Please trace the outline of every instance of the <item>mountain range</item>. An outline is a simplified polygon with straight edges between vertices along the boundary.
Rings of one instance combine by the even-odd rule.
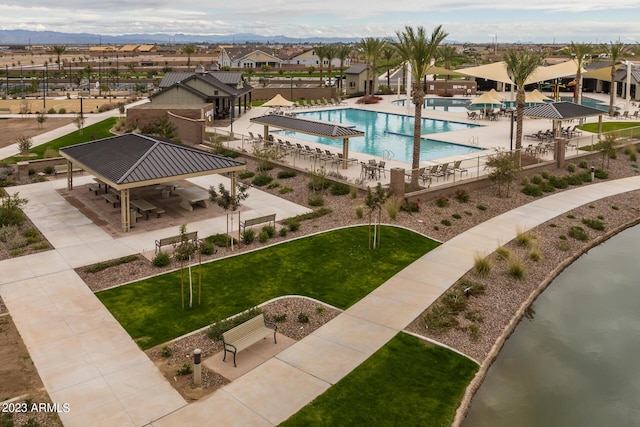
[[[85,45],[112,44],[116,45],[127,44],[174,44],[203,43],[222,44],[227,43],[232,44],[255,43],[263,44],[318,43],[336,43],[340,42],[349,43],[358,42],[360,38],[328,38],[324,37],[294,38],[283,35],[273,36],[265,36],[248,33],[242,33],[222,35],[196,35],[176,34],[172,35],[160,33],[152,34],[130,34],[114,36],[84,33],[67,33],[48,31],[11,30],[0,30],[0,45],[19,45],[26,46],[35,44],[42,45]]]

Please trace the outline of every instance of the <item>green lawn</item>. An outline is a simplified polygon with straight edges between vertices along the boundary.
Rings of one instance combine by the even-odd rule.
[[[90,126],[85,127],[82,134],[77,130],[31,149],[30,152],[38,156],[31,159],[40,159],[44,158],[44,154],[47,149],[52,149],[57,150],[63,147],[69,146],[107,137],[113,136],[110,130],[116,122],[117,118],[113,117],[94,124]],[[8,163],[15,163],[22,160],[22,157],[14,156],[3,160]]]
[[[622,130],[635,127],[640,127],[640,122],[630,122],[627,121],[623,122],[602,122],[602,132],[608,132]],[[598,123],[588,123],[578,127],[579,129],[593,133],[598,133]]]
[[[245,310],[278,296],[296,294],[312,297],[343,309],[348,308],[416,259],[440,244],[409,230],[392,227],[382,227],[381,249],[372,252],[368,248],[368,227],[353,227],[329,232],[202,265],[202,304],[182,310],[180,293],[181,287],[180,272],[177,271],[97,293],[98,297],[144,350]]]
[[[352,372],[282,424],[282,426],[312,426],[316,425],[339,426],[450,426],[465,390],[479,367],[474,362],[450,350],[427,343],[407,334],[400,333]]]

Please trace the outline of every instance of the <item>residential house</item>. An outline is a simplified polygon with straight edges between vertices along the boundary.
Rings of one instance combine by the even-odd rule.
[[[362,94],[366,93],[367,85],[367,65],[363,63],[359,63],[353,65],[345,71],[346,80],[345,81],[345,85],[346,95],[352,95],[358,93]]]

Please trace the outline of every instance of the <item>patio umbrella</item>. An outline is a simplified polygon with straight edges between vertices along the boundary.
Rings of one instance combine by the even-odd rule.
[[[275,96],[270,100],[261,105],[264,107],[291,107],[293,104],[293,102],[289,101],[279,94]]]
[[[504,101],[504,97],[494,89],[493,88],[487,93],[490,95],[496,100],[500,102]]]
[[[475,109],[480,109],[495,108],[499,108],[503,106],[502,102],[495,99],[490,93],[486,93],[471,101],[470,107],[468,108]]]
[[[536,89],[531,92],[526,93],[525,96],[525,105],[539,104],[553,101],[552,99],[545,96],[540,92]]]

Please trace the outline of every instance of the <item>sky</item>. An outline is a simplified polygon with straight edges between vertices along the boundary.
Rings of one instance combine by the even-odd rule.
[[[158,34],[224,35],[238,33],[250,33],[267,36],[284,35],[295,38],[318,37],[390,37],[406,26],[424,26],[429,32],[440,23],[449,34],[448,41],[479,43],[553,43],[583,42],[602,43],[619,40],[628,43],[640,43],[640,2],[636,0],[523,0],[406,0],[386,1],[364,0],[243,0],[239,1],[163,0],[115,0],[111,1],[73,0],[43,2],[39,0],[0,0],[0,29],[8,30],[15,29],[108,35],[119,35],[139,33]]]

